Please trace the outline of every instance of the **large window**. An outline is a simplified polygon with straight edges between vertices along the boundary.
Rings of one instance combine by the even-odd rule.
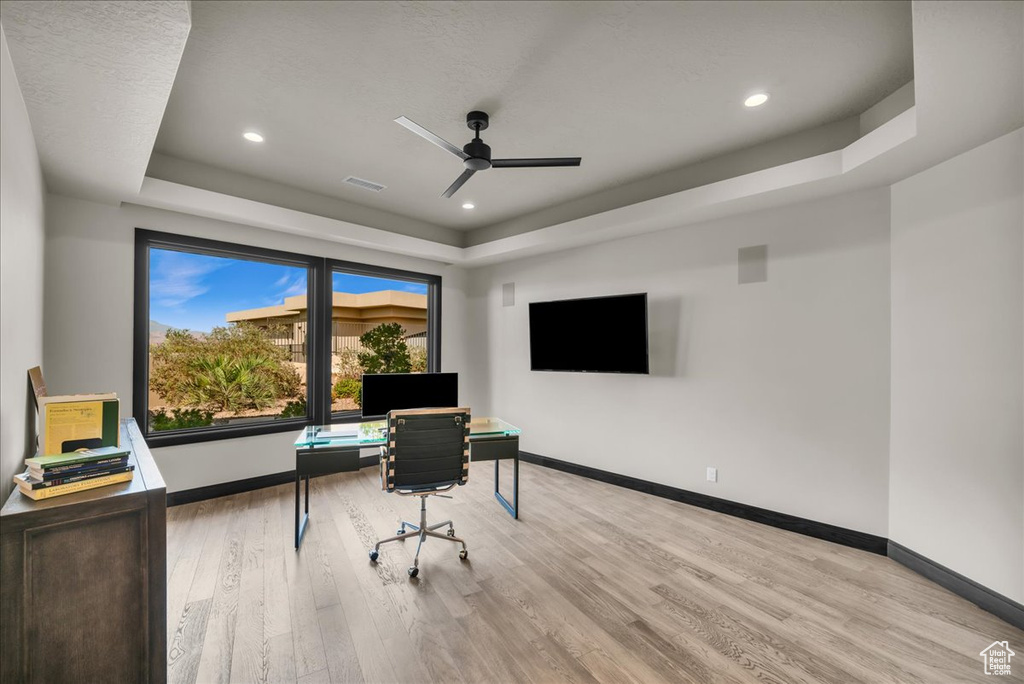
[[[439,277],[172,235],[138,229],[136,240],[135,364],[134,415],[150,442],[160,445],[289,430],[308,423],[359,418],[361,395],[360,379],[363,372],[421,372],[439,370]]]

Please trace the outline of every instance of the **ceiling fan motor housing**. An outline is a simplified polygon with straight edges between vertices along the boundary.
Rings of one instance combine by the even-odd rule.
[[[491,148],[481,140],[475,139],[464,146],[463,151],[469,157],[463,161],[466,168],[476,171],[484,170],[491,167]]]

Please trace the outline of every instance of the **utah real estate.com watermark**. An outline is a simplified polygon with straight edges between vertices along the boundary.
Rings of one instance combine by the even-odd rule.
[[[994,642],[980,652],[984,662],[984,675],[1011,675],[1011,666],[1010,659],[1017,654],[1009,648],[1008,640]]]

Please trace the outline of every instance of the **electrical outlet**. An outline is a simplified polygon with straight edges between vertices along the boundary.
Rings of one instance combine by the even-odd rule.
[[[707,481],[712,482],[717,482],[717,468],[713,467],[707,467],[706,472],[706,477]]]

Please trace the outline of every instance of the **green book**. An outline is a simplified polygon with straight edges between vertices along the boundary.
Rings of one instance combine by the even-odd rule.
[[[31,469],[44,470],[57,466],[101,460],[128,455],[131,450],[121,447],[107,446],[55,455],[37,457],[26,459],[26,463]]]

